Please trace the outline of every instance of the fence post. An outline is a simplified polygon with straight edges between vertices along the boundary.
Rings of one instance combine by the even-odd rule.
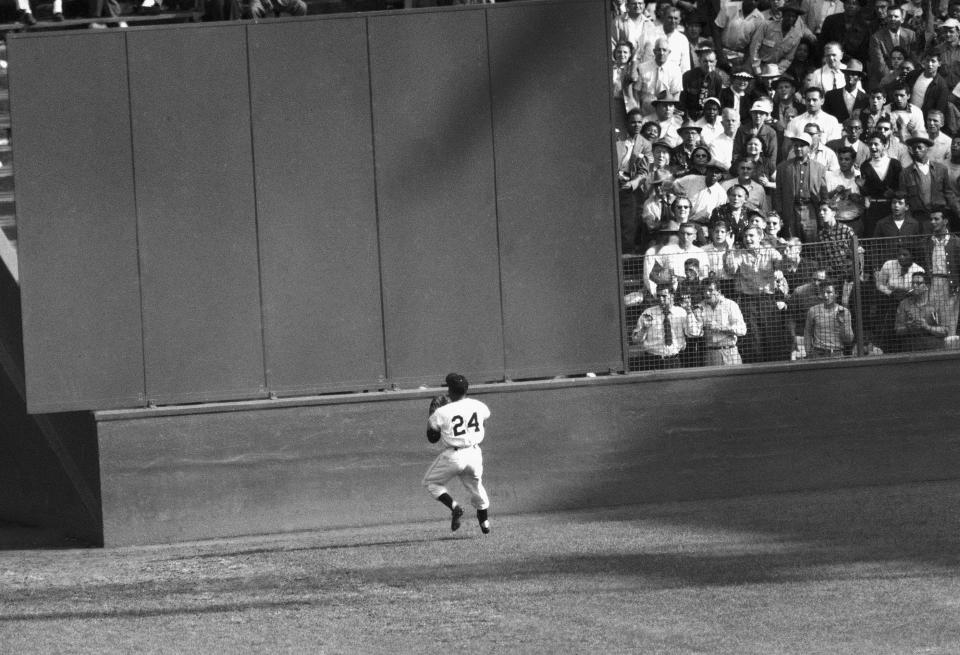
[[[855,339],[856,339],[858,355],[863,356],[867,353],[863,339],[863,323],[864,319],[863,310],[863,305],[860,286],[861,282],[861,265],[859,249],[859,240],[855,233],[851,237],[851,244],[853,275],[853,287],[851,297],[852,301],[855,305],[855,314],[856,318],[854,323]]]

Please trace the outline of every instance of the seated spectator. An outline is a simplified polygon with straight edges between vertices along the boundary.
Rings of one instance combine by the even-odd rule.
[[[911,248],[904,246],[899,246],[896,258],[885,261],[876,275],[876,287],[878,294],[877,320],[878,324],[876,331],[880,347],[886,352],[897,352],[901,350],[900,340],[895,331],[896,315],[901,302],[908,296],[913,288],[912,284],[914,274],[923,275],[924,271],[922,267],[915,263]]]
[[[702,283],[702,302],[695,306],[693,311],[695,320],[700,323],[700,329],[703,335],[703,366],[725,366],[742,365],[742,360],[737,345],[739,338],[746,335],[747,329],[741,310],[735,302],[725,297],[717,280],[709,278]]]
[[[769,202],[767,196],[766,188],[753,178],[755,166],[754,162],[742,159],[735,164],[734,168],[736,177],[724,181],[720,184],[727,192],[733,185],[738,185],[744,188],[747,194],[746,200],[746,204],[762,211],[766,212],[769,208]]]
[[[826,280],[820,288],[821,302],[808,310],[805,323],[804,340],[807,359],[836,358],[842,357],[854,338],[852,317],[849,311],[837,302],[838,292],[836,282]]]
[[[778,284],[776,273],[780,268],[784,257],[774,248],[762,246],[763,233],[759,228],[750,226],[743,233],[744,248],[727,252],[724,262],[725,268],[734,278],[738,296],[736,301],[742,310],[747,327],[747,332],[741,344],[741,353],[744,362],[749,363],[780,360],[786,359],[789,351],[786,345],[783,319],[779,313],[787,308],[786,303],[776,298]]]
[[[868,146],[860,139],[863,135],[862,121],[858,118],[849,118],[842,124],[842,134],[841,138],[832,140],[826,143],[826,146],[834,151],[839,156],[841,148],[849,148],[854,151],[854,166],[858,168],[863,162],[870,158],[870,152]]]
[[[923,273],[914,273],[911,277],[911,292],[898,305],[895,320],[895,332],[899,340],[900,351],[908,352],[940,349],[944,347],[944,341],[948,335],[948,327],[942,323],[942,316],[930,298],[927,276]]]
[[[727,202],[713,209],[709,219],[709,224],[712,225],[720,221],[729,226],[734,236],[735,242],[739,241],[738,237],[749,224],[750,212],[756,208],[747,207],[748,190],[739,184],[734,184],[726,188]]]
[[[698,323],[681,308],[673,305],[673,289],[668,285],[661,285],[656,288],[657,305],[643,311],[632,334],[632,342],[641,347],[640,370],[660,370],[677,368],[681,366],[680,354],[686,349],[686,337],[699,335],[701,329]]]

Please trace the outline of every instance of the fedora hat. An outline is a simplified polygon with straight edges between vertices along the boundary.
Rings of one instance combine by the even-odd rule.
[[[679,104],[679,98],[668,91],[665,90],[660,92],[657,96],[652,102],[652,104]]]
[[[689,130],[693,130],[697,132],[702,132],[702,127],[698,125],[693,121],[688,119],[677,129],[678,133],[683,132]]]
[[[764,78],[779,78],[781,75],[781,71],[779,65],[775,63],[766,63],[761,66],[759,77]]]
[[[841,70],[848,74],[853,73],[862,76],[864,75],[864,71],[863,64],[859,60],[855,59],[850,59],[846,64],[841,66]]]

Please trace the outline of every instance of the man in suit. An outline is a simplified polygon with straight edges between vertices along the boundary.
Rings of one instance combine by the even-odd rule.
[[[879,80],[890,71],[889,66],[890,49],[898,45],[909,52],[914,52],[917,48],[917,36],[912,30],[902,27],[903,21],[903,10],[897,6],[892,6],[888,10],[884,26],[872,34],[870,38],[868,70],[868,78],[872,80]]]
[[[846,78],[842,61],[844,54],[840,44],[836,42],[829,42],[823,48],[823,66],[810,73],[805,79],[803,84],[804,88],[817,87],[827,91],[844,88],[846,84]]]
[[[953,186],[949,182],[946,166],[940,163],[928,161],[928,150],[933,144],[927,137],[915,136],[906,141],[913,163],[902,171],[900,179],[900,186],[906,193],[907,204],[911,212],[923,225],[928,226],[930,214],[935,209],[941,210],[945,208],[948,213],[954,216],[960,215],[960,204]]]
[[[641,186],[653,159],[651,145],[639,132],[644,120],[640,109],[632,109],[627,116],[627,135],[618,134],[616,143],[618,162],[618,177],[622,254],[632,254],[637,248],[641,237],[639,221]]]
[[[856,0],[844,0],[843,7],[843,12],[831,15],[824,20],[820,35],[820,40],[826,42],[835,41],[839,43],[847,55],[864,61],[868,58],[870,33],[866,17],[861,12],[860,2]]]
[[[845,84],[843,88],[827,90],[824,97],[823,111],[832,115],[843,124],[849,117],[859,115],[859,111],[867,107],[867,96],[860,84],[864,74],[862,62],[852,58],[846,65],[842,66],[845,76]]]
[[[777,185],[773,192],[773,207],[780,215],[790,237],[798,237],[804,242],[816,242],[818,228],[817,209],[827,193],[826,172],[824,167],[810,159],[810,148],[813,141],[807,133],[801,131],[790,135],[790,139],[794,152],[794,158],[786,160],[777,166]]]
[[[843,122],[842,129],[842,137],[838,139],[834,139],[826,142],[826,146],[839,154],[841,148],[848,147],[854,150],[855,156],[855,164],[858,168],[865,161],[870,158],[870,152],[869,148],[860,138],[863,133],[863,128],[862,123],[859,118],[848,118]]]

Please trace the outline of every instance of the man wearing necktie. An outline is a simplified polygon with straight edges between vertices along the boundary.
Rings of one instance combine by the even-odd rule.
[[[804,88],[817,87],[821,88],[828,92],[832,90],[845,88],[846,79],[841,61],[844,55],[841,45],[836,42],[831,42],[824,45],[823,58],[824,65],[808,75],[805,81]]]
[[[697,321],[683,309],[673,304],[673,289],[671,284],[661,284],[656,288],[657,305],[648,308],[642,313],[632,334],[632,341],[642,348],[640,363],[640,370],[661,370],[681,367],[680,355],[686,348],[686,338],[702,335],[702,329]]]

